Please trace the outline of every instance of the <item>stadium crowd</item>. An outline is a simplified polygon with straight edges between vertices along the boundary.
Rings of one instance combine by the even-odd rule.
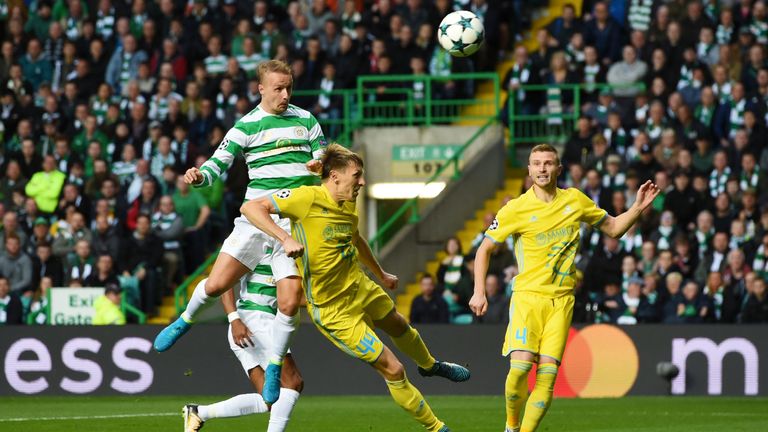
[[[28,2],[0,2],[0,222],[0,323],[43,323],[48,287],[119,286],[132,304],[152,315],[163,295],[167,295],[220,243],[238,212],[248,180],[245,163],[238,163],[211,188],[197,189],[186,186],[179,175],[192,165],[200,166],[221,142],[228,128],[260,102],[255,71],[261,61],[272,58],[289,62],[294,73],[294,90],[316,90],[316,96],[296,96],[292,102],[313,112],[321,122],[340,116],[339,101],[329,94],[333,89],[352,88],[358,75],[404,73],[422,70],[444,75],[456,70],[492,69],[510,24],[500,22],[500,16],[521,16],[499,11],[503,8],[521,7],[521,1],[492,2],[484,0],[300,0],[39,0]],[[476,59],[457,61],[435,46],[436,27],[443,16],[455,8],[470,9],[484,18],[491,43]],[[332,139],[338,130],[325,130]]]
[[[649,323],[768,323],[768,132],[768,56],[768,18],[765,1],[633,0],[624,2],[584,2],[584,16],[578,17],[573,6],[565,5],[557,18],[535,35],[540,47],[530,54],[522,45],[514,50],[514,64],[504,80],[509,100],[501,119],[508,120],[508,110],[521,115],[572,112],[577,101],[580,115],[562,153],[561,187],[578,187],[615,217],[633,204],[639,184],[652,179],[663,191],[638,224],[619,240],[583,228],[581,253],[575,257],[579,280],[574,322]],[[446,256],[437,275],[425,275],[421,281],[422,294],[413,300],[413,322],[473,322],[467,305],[473,289],[473,250],[463,256],[459,239],[449,239],[445,248]],[[511,243],[493,253],[487,285],[490,312],[482,321],[504,323],[515,264]],[[522,85],[547,84],[547,91],[530,91]],[[573,90],[555,84],[580,85],[580,101]],[[482,239],[481,232],[471,246],[474,250]],[[486,228],[495,215],[487,214]]]

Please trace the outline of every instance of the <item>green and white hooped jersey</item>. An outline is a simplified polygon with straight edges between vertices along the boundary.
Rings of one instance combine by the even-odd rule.
[[[242,118],[229,130],[224,139],[212,156],[202,166],[203,182],[197,187],[208,187],[231,166],[237,154],[243,154],[247,163],[250,182],[246,190],[245,201],[265,197],[282,189],[291,189],[306,185],[315,185],[319,183],[319,178],[308,171],[305,164],[312,159],[320,159],[327,144],[319,124],[314,116],[307,111],[290,104],[288,109],[280,115],[269,114],[258,106]]]
[[[277,310],[276,287],[270,264],[259,264],[255,270],[247,275],[241,280],[240,297],[237,302],[237,308],[241,311],[259,311],[276,315]]]

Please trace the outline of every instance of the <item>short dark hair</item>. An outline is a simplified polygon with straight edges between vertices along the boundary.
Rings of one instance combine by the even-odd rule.
[[[331,171],[334,170],[338,171],[346,168],[350,163],[354,163],[363,169],[364,163],[362,159],[359,155],[340,145],[335,143],[328,146],[322,158],[322,173],[321,178],[325,179],[329,178]]]

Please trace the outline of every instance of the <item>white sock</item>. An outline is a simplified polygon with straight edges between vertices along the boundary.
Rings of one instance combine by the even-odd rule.
[[[237,417],[258,413],[268,412],[268,408],[260,394],[252,393],[238,395],[227,400],[208,405],[202,405],[198,406],[198,415],[204,421],[214,418]]]
[[[188,323],[193,323],[195,319],[196,315],[216,301],[216,297],[208,296],[205,291],[205,284],[207,281],[207,277],[198,283],[194,290],[185,310],[181,316]]]
[[[300,395],[300,393],[294,390],[285,388],[281,388],[279,398],[272,407],[268,428],[267,432],[283,432],[285,429],[290,418],[291,413]]]
[[[269,358],[271,363],[281,364],[290,346],[290,341],[300,321],[300,315],[298,311],[294,316],[287,316],[278,310],[273,323],[272,332],[272,344],[269,353]]]

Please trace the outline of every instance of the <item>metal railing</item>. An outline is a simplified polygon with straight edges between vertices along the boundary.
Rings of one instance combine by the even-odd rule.
[[[357,77],[357,115],[361,126],[392,125],[419,125],[448,124],[463,120],[475,120],[486,121],[497,116],[500,108],[500,90],[498,73],[464,73],[445,76],[419,75],[370,75]],[[474,94],[479,82],[491,81],[493,91],[490,97],[479,98]]]
[[[584,103],[596,100],[600,92],[620,90],[629,91],[641,91],[646,88],[643,83],[625,85],[595,84],[523,85],[518,90],[509,93],[507,115],[510,150],[510,154],[515,155],[516,144],[560,143],[564,143],[575,129],[577,120],[581,116]],[[518,92],[523,92],[524,102],[518,100]]]
[[[354,130],[366,126],[404,126],[446,124],[469,120],[483,122],[498,115],[501,105],[500,81],[497,73],[464,73],[445,76],[417,75],[374,75],[358,76],[355,89],[336,89],[329,92],[322,90],[297,90],[292,93],[292,101],[314,112],[320,96],[329,98],[331,108],[315,112],[315,116],[329,139],[347,146],[351,146]],[[482,82],[491,82],[492,92],[489,96],[477,97],[474,89]]]

